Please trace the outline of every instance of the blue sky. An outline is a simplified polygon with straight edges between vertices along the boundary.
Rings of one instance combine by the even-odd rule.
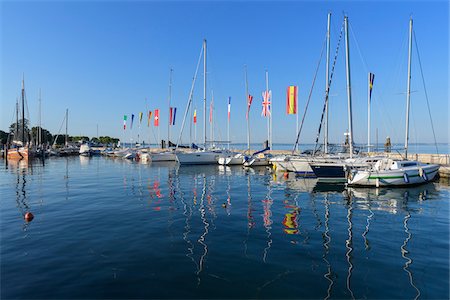
[[[375,73],[372,107],[372,141],[377,128],[380,143],[388,135],[396,142],[404,141],[408,21],[412,17],[438,142],[449,142],[448,69],[449,6],[447,1],[409,1],[387,2],[351,1],[347,2],[291,1],[241,1],[191,1],[76,1],[45,2],[33,1],[1,1],[1,114],[0,129],[6,130],[13,121],[15,100],[20,94],[21,79],[24,72],[29,111],[32,125],[38,122],[38,90],[42,89],[43,127],[57,134],[67,107],[69,111],[69,135],[95,136],[98,124],[100,135],[123,137],[123,114],[138,116],[140,111],[161,109],[161,139],[167,136],[169,68],[173,68],[172,105],[178,108],[176,124],[172,130],[172,141],[178,134],[203,38],[208,40],[208,95],[213,90],[215,99],[216,139],[226,139],[227,99],[232,97],[231,128],[233,142],[246,142],[244,64],[248,69],[249,91],[255,97],[251,111],[252,142],[262,142],[266,137],[266,120],[261,117],[261,94],[265,87],[265,69],[269,71],[269,86],[273,94],[273,142],[292,143],[295,138],[295,117],[285,113],[287,85],[299,85],[299,113],[301,118],[325,37],[327,13],[332,11],[331,42],[331,61],[335,51],[344,13],[349,16],[354,135],[355,143],[367,143],[367,72]],[[330,94],[330,141],[342,143],[347,126],[347,102],[345,72],[345,49],[342,41]],[[433,142],[417,54],[414,47],[412,67],[411,142]],[[305,143],[314,142],[324,101],[325,79],[325,62],[323,58],[301,139]],[[203,75],[199,75],[195,88],[194,103],[198,111],[198,119],[202,120]],[[151,133],[143,121],[140,139],[155,141],[156,131]],[[135,119],[134,130],[126,133],[126,139],[136,138],[139,130]],[[200,139],[203,125],[200,120],[197,130]],[[182,140],[188,142],[187,133]]]

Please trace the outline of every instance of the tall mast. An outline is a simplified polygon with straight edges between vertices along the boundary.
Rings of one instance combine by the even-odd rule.
[[[250,150],[250,127],[249,122],[250,116],[249,105],[248,100],[249,102],[248,84],[247,71],[247,67],[245,64],[245,81],[246,95],[247,113],[247,148],[249,152]]]
[[[25,147],[25,104],[25,97],[24,80],[24,76],[23,74],[22,87],[21,95],[22,97],[22,146]]]
[[[353,137],[352,116],[352,111],[351,90],[351,86],[350,65],[350,51],[349,46],[348,25],[348,17],[346,16],[344,17],[345,31],[346,53],[346,70],[347,86],[348,108],[348,117],[349,135],[350,157],[351,159],[353,156]]]
[[[66,128],[65,141],[65,145],[67,148],[68,144],[68,109],[66,109]]]
[[[412,37],[413,21],[411,16],[409,24],[409,38],[408,67],[407,88],[406,109],[406,124],[405,145],[405,159],[407,159],[408,150],[409,132],[409,119],[410,101],[410,97],[411,75],[411,67],[412,45]]]
[[[203,115],[204,119],[203,125],[204,125],[203,131],[204,139],[204,149],[206,149],[206,142],[207,140],[206,131],[206,89],[207,80],[206,73],[207,68],[206,67],[206,62],[207,50],[206,39],[204,39],[203,44],[204,51],[203,56],[204,54],[204,99],[203,104],[204,111]]]
[[[41,126],[41,89],[39,89],[39,120],[38,137],[37,142],[38,146],[40,146],[42,142],[42,140],[41,133],[42,135]]]
[[[171,99],[172,81],[172,74],[173,70],[172,68],[170,69],[169,84],[168,102],[169,115],[168,130],[168,137],[167,146],[169,149],[170,137],[170,129],[171,125],[170,121],[170,116],[171,110],[170,112]]]
[[[329,68],[330,48],[330,28],[331,16],[331,12],[329,12],[328,15],[327,28],[326,51],[326,91],[328,91],[329,87]],[[325,122],[324,145],[324,152],[328,154],[328,130],[329,126],[328,109],[329,96],[328,99],[326,103]]]
[[[15,140],[18,141],[19,131],[19,100],[17,96],[16,101],[16,123],[14,137]]]

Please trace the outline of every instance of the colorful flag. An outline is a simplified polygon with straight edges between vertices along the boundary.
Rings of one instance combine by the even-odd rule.
[[[142,112],[139,112],[139,122],[141,125],[143,114]]]
[[[169,110],[169,125],[175,125],[176,109],[176,107],[170,107]]]
[[[197,122],[197,116],[196,109],[194,109],[193,119],[193,123],[196,124]]]
[[[131,118],[131,122],[130,129],[132,129],[134,117],[134,114],[132,114]]]
[[[152,115],[152,111],[148,111],[148,128],[150,125]]]
[[[250,109],[253,98],[253,96],[249,94],[248,97],[247,102],[248,106],[247,108],[246,119],[248,119]]]
[[[296,114],[297,112],[297,103],[298,87],[296,86],[289,86],[287,89],[287,103],[286,108],[287,114]]]
[[[228,120],[230,120],[230,116],[231,106],[231,97],[229,97],[228,102]]]
[[[123,121],[125,122],[123,124],[124,130],[126,130],[127,116],[128,115],[124,115]]]
[[[373,73],[369,73],[369,101],[371,100],[372,88],[373,90],[374,77],[375,75]]]
[[[175,125],[176,113],[177,109],[175,106],[173,109],[173,120],[172,125]]]
[[[155,109],[154,112],[154,126],[159,126],[159,109]]]
[[[271,91],[264,91],[262,94],[263,98],[262,107],[263,105],[262,116],[266,117],[270,116],[270,106],[271,102],[270,101],[271,95]]]

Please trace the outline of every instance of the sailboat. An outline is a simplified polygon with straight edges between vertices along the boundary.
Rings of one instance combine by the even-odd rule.
[[[14,135],[15,140],[13,141],[13,145],[7,151],[7,160],[20,160],[24,159],[27,160],[35,156],[35,151],[30,148],[31,144],[30,139],[26,137],[29,135],[25,131],[25,97],[24,78],[22,79],[21,100],[21,106],[22,110],[21,111],[22,115],[21,124],[21,132],[19,136],[19,117],[18,119],[19,111],[19,105],[17,102],[16,109],[16,127]],[[16,140],[20,136],[22,140]]]
[[[410,17],[409,26],[409,41],[408,64],[407,92],[406,105],[406,123],[405,146],[405,160],[394,160],[389,158],[385,158],[378,161],[372,166],[364,169],[353,169],[348,172],[348,184],[355,186],[395,186],[414,185],[426,183],[434,179],[439,171],[439,165],[433,164],[426,164],[416,161],[407,160],[409,133],[409,112],[410,104],[411,70],[412,42],[412,35],[413,21]]]
[[[192,165],[213,164],[217,164],[220,154],[224,152],[221,150],[207,150],[206,139],[206,83],[207,67],[206,63],[207,53],[207,46],[206,39],[204,39],[202,48],[203,54],[203,62],[204,84],[203,114],[204,120],[203,134],[204,136],[204,148],[191,152],[183,152],[177,151],[176,154],[177,161],[182,165]],[[182,126],[183,127],[190,104],[192,100],[192,87]],[[183,128],[180,132],[180,136],[179,141],[181,138]]]

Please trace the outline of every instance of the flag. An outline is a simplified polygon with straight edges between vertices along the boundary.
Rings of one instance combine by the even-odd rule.
[[[130,129],[132,129],[134,117],[134,114],[132,114],[131,118],[131,122]]]
[[[196,109],[194,109],[193,119],[193,123],[196,124],[197,122],[197,116]]]
[[[173,120],[172,125],[175,125],[176,113],[177,109],[175,106],[173,109]]]
[[[159,109],[155,109],[154,112],[154,126],[159,126]]]
[[[142,112],[139,112],[139,122],[141,125],[143,114]]]
[[[247,108],[246,119],[248,119],[250,109],[253,98],[253,96],[249,94],[248,97],[247,102],[248,106]]]
[[[230,116],[231,106],[231,97],[229,97],[228,102],[228,120],[230,120]]]
[[[176,107],[170,107],[169,110],[169,125],[175,125],[176,109]]]
[[[270,106],[271,102],[270,101],[271,95],[271,91],[264,91],[262,94],[263,98],[262,107],[263,105],[262,116],[266,117],[270,116]]]
[[[124,130],[126,130],[127,116],[128,115],[124,115],[123,121],[125,122],[123,124]]]
[[[296,114],[297,112],[297,103],[298,87],[296,86],[289,86],[287,89],[287,103],[286,108],[287,114]]]
[[[369,73],[369,100],[370,102],[373,86],[374,80],[374,76],[376,76],[372,73]]]
[[[150,125],[152,115],[152,111],[148,111],[148,128]]]

